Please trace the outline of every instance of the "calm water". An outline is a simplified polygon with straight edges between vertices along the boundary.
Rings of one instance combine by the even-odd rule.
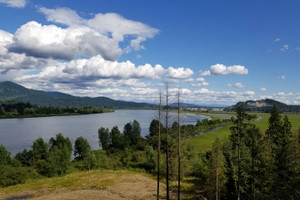
[[[73,144],[76,139],[81,136],[87,139],[93,149],[99,149],[98,138],[98,130],[100,127],[111,128],[117,125],[122,132],[123,126],[127,123],[136,120],[140,123],[142,130],[142,135],[144,136],[148,134],[150,122],[157,117],[157,111],[147,110],[118,110],[112,113],[96,114],[91,115],[69,116],[49,117],[37,118],[13,119],[0,119],[0,144],[2,144],[14,155],[18,152],[22,151],[25,148],[29,149],[36,138],[41,137],[48,142],[51,137],[55,137],[56,134],[61,133],[66,137],[66,136],[70,138]],[[206,118],[198,115],[186,114],[181,114],[181,122],[184,124],[195,124],[199,120]],[[176,114],[171,114],[171,119],[176,120]]]

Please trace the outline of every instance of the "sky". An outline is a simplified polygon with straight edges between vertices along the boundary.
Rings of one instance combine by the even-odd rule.
[[[33,89],[62,92],[78,96],[104,96],[120,100],[154,103],[158,101],[158,94],[165,91],[165,84],[168,83],[171,101],[175,101],[176,92],[180,92],[182,102],[203,105],[217,104],[222,105],[231,105],[240,101],[270,98],[289,104],[300,104],[300,0],[182,0],[77,0],[73,1],[67,0],[0,0],[0,81],[12,81]]]

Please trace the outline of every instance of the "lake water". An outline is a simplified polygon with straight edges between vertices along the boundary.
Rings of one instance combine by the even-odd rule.
[[[149,110],[117,110],[111,113],[85,115],[71,116],[45,117],[39,118],[9,119],[0,119],[0,144],[4,145],[13,155],[21,151],[25,148],[30,149],[34,140],[40,137],[42,137],[47,143],[51,137],[55,137],[56,134],[61,133],[66,137],[69,137],[74,145],[74,141],[81,136],[87,139],[93,149],[99,149],[98,130],[100,127],[111,128],[117,125],[122,133],[125,124],[134,120],[136,120],[140,123],[142,130],[142,137],[148,134],[149,126],[152,120],[153,119],[157,119],[157,111]],[[181,114],[181,120],[182,124],[195,124],[197,121],[205,118],[204,116],[188,114]],[[171,112],[171,121],[176,119],[176,114]]]

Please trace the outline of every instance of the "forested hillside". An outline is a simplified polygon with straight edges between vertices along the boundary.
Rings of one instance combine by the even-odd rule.
[[[7,81],[0,83],[0,101],[15,100],[17,101],[28,102],[35,105],[42,106],[90,106],[112,108],[149,108],[153,105],[145,103],[139,103],[123,101],[115,100],[105,97],[97,97],[93,98],[89,97],[80,97],[69,95],[64,93],[56,92],[48,92],[36,90],[28,89],[22,86],[12,82]]]

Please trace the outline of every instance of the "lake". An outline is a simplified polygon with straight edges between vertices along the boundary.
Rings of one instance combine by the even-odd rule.
[[[99,149],[98,130],[100,127],[111,128],[117,125],[122,133],[125,124],[134,120],[136,120],[140,123],[142,130],[142,136],[149,134],[149,126],[152,120],[153,119],[157,119],[158,114],[157,111],[149,110],[116,110],[115,112],[109,113],[84,115],[70,116],[45,117],[37,118],[9,119],[0,119],[0,144],[4,145],[8,151],[9,151],[14,155],[25,148],[30,149],[34,140],[41,137],[47,142],[58,133],[62,133],[65,137],[69,137],[74,145],[74,141],[81,136],[88,140],[89,143],[93,149]],[[199,120],[207,118],[203,116],[190,114],[181,114],[181,124],[194,124]],[[176,113],[170,113],[170,125],[177,117]]]

